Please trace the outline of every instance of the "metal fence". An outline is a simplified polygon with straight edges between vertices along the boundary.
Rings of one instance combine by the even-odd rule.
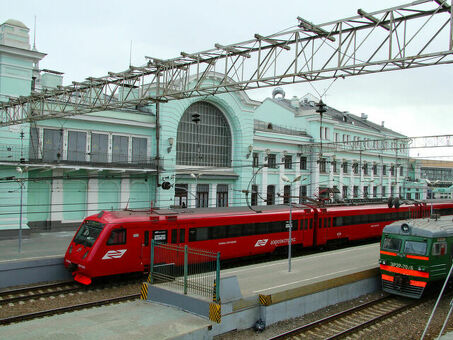
[[[147,281],[151,284],[157,283],[187,294],[192,294],[207,297],[218,303],[220,302],[220,252],[216,253],[198,249],[190,248],[187,245],[183,247],[171,244],[164,244],[151,240],[151,252],[150,273]]]

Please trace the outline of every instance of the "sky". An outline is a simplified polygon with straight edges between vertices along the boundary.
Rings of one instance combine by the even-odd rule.
[[[357,15],[357,9],[361,8],[370,12],[409,3],[403,0],[343,0],[325,0],[321,2],[310,0],[282,0],[278,1],[258,0],[232,0],[228,1],[206,0],[185,1],[181,0],[153,1],[84,0],[74,1],[52,0],[0,0],[0,23],[12,18],[21,21],[30,28],[31,42],[36,31],[36,48],[47,55],[40,64],[40,67],[64,72],[64,83],[69,84],[73,81],[81,81],[90,76],[96,77],[106,75],[108,71],[118,72],[127,69],[130,63],[137,66],[144,65],[146,56],[165,59],[179,56],[181,51],[190,53],[214,48],[215,42],[224,45],[252,39],[255,33],[268,35],[297,25],[298,16],[316,24],[328,22]],[[383,121],[387,127],[410,137],[453,134],[453,112],[451,79],[453,79],[453,65],[443,65],[340,79],[332,84],[328,81],[290,85],[285,87],[286,98],[327,92],[323,100],[326,104],[339,110],[357,114],[366,113],[369,120],[379,124]],[[441,149],[417,150],[424,156],[439,156],[447,158],[453,155],[453,148]],[[252,99],[261,100],[271,96],[272,88],[247,92]],[[36,30],[33,25],[36,15]]]

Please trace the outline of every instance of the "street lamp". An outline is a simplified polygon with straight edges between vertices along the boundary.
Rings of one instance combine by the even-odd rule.
[[[21,167],[17,167],[16,170],[20,175],[20,179],[18,179],[18,180],[20,187],[20,212],[19,225],[19,229],[18,252],[21,253],[22,241],[22,217],[23,197],[23,184],[24,186],[23,179],[23,170]]]
[[[283,181],[289,183],[290,187],[289,204],[289,230],[288,251],[288,271],[291,272],[291,254],[292,234],[292,209],[291,200],[292,184],[300,180],[301,179],[301,175],[298,176],[291,181],[287,176],[283,175],[282,174],[281,178]]]

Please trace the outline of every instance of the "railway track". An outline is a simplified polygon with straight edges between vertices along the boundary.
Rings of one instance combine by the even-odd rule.
[[[286,332],[271,338],[269,340],[284,339],[338,339],[364,332],[375,324],[383,321],[389,318],[404,312],[409,309],[418,305],[424,301],[418,300],[408,300],[392,296],[385,296],[385,297],[360,305],[338,313]],[[366,335],[360,334],[359,338],[366,338]]]
[[[142,280],[130,280],[91,286],[89,287],[83,286],[72,281],[55,283],[10,290],[0,292],[0,325],[4,325],[8,324],[32,319],[44,316],[48,316],[73,311],[127,301],[135,300],[140,297],[138,285]],[[115,293],[115,289],[127,288],[128,284],[132,289],[128,289],[129,293]],[[108,298],[100,298],[104,290],[109,290]],[[131,290],[135,293],[130,294]]]

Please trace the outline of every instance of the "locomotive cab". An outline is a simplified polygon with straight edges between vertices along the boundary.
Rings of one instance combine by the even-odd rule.
[[[445,279],[451,266],[451,241],[444,222],[430,219],[421,220],[401,221],[385,227],[382,235],[379,260],[383,290],[390,293],[415,298],[420,298],[428,283]],[[453,226],[450,219],[450,228]]]

